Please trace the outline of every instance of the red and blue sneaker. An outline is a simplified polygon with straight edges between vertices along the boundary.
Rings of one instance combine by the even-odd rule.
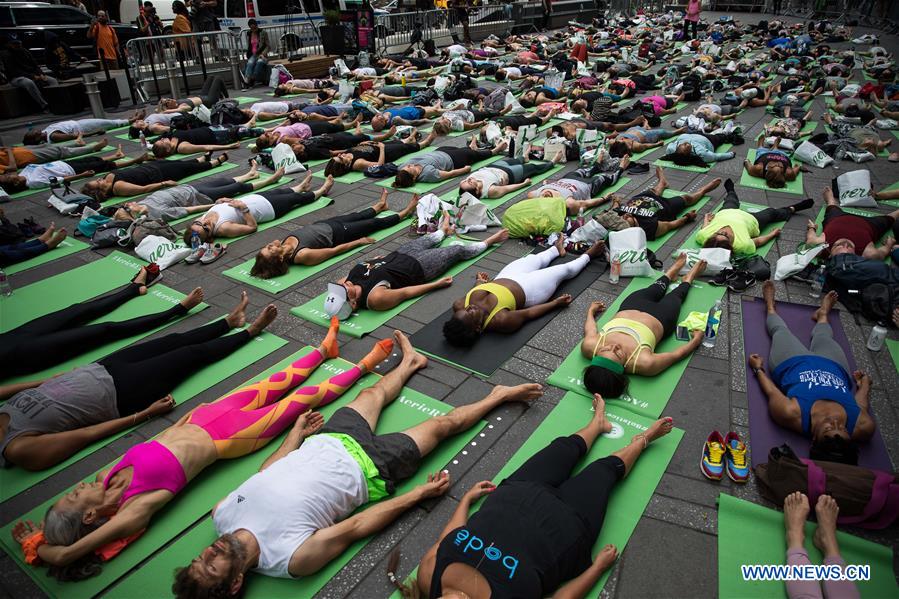
[[[724,458],[726,452],[724,439],[718,431],[713,431],[709,436],[704,446],[701,461],[701,469],[704,476],[712,480],[719,481],[723,478],[725,469]]]
[[[726,468],[728,477],[733,481],[737,483],[744,483],[748,480],[750,473],[747,457],[747,449],[737,433],[733,432],[729,432],[725,438],[726,458]]]

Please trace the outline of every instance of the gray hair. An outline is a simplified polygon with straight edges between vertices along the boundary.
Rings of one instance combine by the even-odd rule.
[[[52,545],[69,546],[95,529],[97,525],[88,525],[83,522],[84,513],[80,511],[59,509],[52,505],[44,517],[44,535],[48,543]]]

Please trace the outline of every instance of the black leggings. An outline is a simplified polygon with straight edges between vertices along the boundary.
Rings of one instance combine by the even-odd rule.
[[[681,308],[691,287],[690,284],[682,281],[675,290],[665,295],[671,281],[664,275],[650,285],[632,293],[623,300],[619,310],[635,310],[644,312],[656,318],[663,326],[663,338],[673,333],[677,325]]]
[[[308,125],[311,130],[313,136],[343,132],[345,129],[342,124],[323,121],[305,121],[305,124]]]
[[[692,38],[697,40],[698,36],[698,21],[690,21],[684,18],[683,27],[683,37],[685,41],[691,39],[688,32],[688,28],[692,29]]]
[[[220,100],[228,97],[228,93],[227,88],[223,80],[216,76],[207,77],[198,95],[196,96],[200,97],[204,106],[211,108]],[[179,100],[179,103],[190,103],[187,99]]]
[[[466,166],[470,166],[478,162],[488,159],[494,154],[489,150],[484,150],[472,149],[468,147],[439,147],[436,151],[448,155],[452,160],[454,170]]]
[[[114,182],[122,181],[143,186],[155,182],[170,180],[178,181],[189,176],[201,173],[214,167],[213,163],[206,161],[200,161],[193,159],[184,160],[154,160],[138,165],[114,171]]]
[[[594,539],[598,537],[604,521],[606,509],[612,491],[616,485],[626,474],[626,466],[618,456],[609,456],[593,461],[572,478],[571,474],[574,468],[587,452],[586,442],[578,435],[557,438],[530,458],[505,480],[547,485],[556,489],[556,495],[580,516],[590,531],[590,538]]]
[[[376,212],[370,207],[361,211],[343,215],[320,221],[318,222],[329,225],[332,231],[332,242],[335,246],[359,239],[379,230],[394,226],[400,222],[399,214],[393,214],[376,219]]]
[[[230,328],[224,319],[219,319],[189,332],[171,334],[122,349],[98,361],[104,367],[115,382],[117,408],[121,417],[146,409],[149,405],[165,396],[187,378],[205,367],[226,357],[247,343],[252,338],[246,330],[227,336]]]
[[[752,214],[759,223],[759,230],[762,231],[770,224],[776,222],[785,222],[789,220],[793,213],[788,206],[787,208],[767,208]],[[740,202],[735,192],[727,192],[721,209],[739,209]]]
[[[0,335],[0,378],[21,375],[45,369],[87,352],[112,341],[122,339],[151,330],[172,319],[186,314],[187,310],[179,303],[164,311],[119,322],[88,323],[106,315],[129,300],[139,295],[139,285],[129,283],[112,293],[65,308],[38,318]]]
[[[108,160],[95,156],[88,156],[79,158],[67,159],[64,161],[78,174],[90,170],[98,173],[112,170],[117,167],[114,161]]]
[[[542,121],[539,117],[511,116],[503,117],[497,120],[502,127],[510,127],[517,130],[522,127],[530,125],[541,125]]]
[[[214,201],[224,197],[232,197],[240,194],[247,193],[253,190],[252,184],[248,183],[237,182],[233,178],[223,177],[220,177],[209,180],[205,180],[191,185],[199,193],[208,197]]]
[[[275,218],[279,218],[294,209],[311,203],[316,200],[315,194],[311,192],[296,192],[289,188],[280,188],[258,193],[263,197],[272,205],[275,214]]]

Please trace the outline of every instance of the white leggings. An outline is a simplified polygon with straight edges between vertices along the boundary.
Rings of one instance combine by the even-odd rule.
[[[559,256],[558,249],[554,246],[538,254],[530,254],[514,261],[501,270],[494,280],[507,279],[516,282],[523,289],[525,296],[525,308],[547,302],[556,291],[562,281],[575,277],[586,267],[590,260],[588,254],[583,254],[574,260],[553,266],[548,265]]]

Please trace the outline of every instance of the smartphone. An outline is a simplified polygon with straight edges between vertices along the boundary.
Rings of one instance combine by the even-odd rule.
[[[683,341],[690,341],[691,334],[688,328],[684,326],[678,325],[676,329],[676,339]]]

